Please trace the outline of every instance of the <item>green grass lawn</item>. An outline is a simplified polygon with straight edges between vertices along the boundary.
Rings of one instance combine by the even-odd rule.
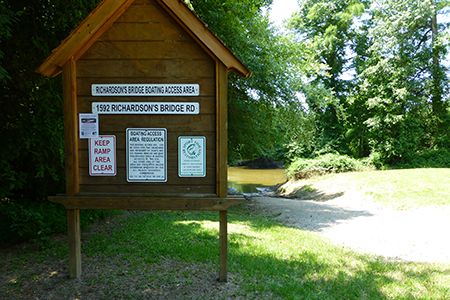
[[[219,216],[216,212],[144,211],[114,216],[90,228],[82,233],[83,274],[81,280],[69,280],[67,274],[67,237],[55,236],[39,244],[26,244],[0,250],[0,294],[3,299],[237,299],[450,299],[450,265],[441,263],[419,263],[390,260],[370,255],[356,253],[309,232],[284,226],[272,218],[257,216],[244,204],[229,210],[228,283],[217,283],[219,263]],[[446,178],[450,173],[446,170],[420,170],[416,171],[398,171],[346,174],[360,189],[366,189],[377,202],[388,196],[392,198],[386,204],[399,206],[412,202],[422,205],[441,205],[450,203],[445,196]],[[419,201],[421,195],[434,195],[427,198],[436,200]],[[425,191],[420,191],[419,184],[424,187]]]
[[[404,170],[398,170],[359,172],[336,174],[315,178],[314,183],[322,182],[322,185],[330,186],[340,183],[343,189],[353,188],[362,192],[368,200],[372,200],[387,206],[399,208],[410,208],[424,206],[435,206],[450,205],[450,169],[408,169]]]

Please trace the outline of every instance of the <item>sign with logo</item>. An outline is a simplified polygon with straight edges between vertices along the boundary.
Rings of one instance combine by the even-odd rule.
[[[91,138],[89,141],[89,174],[92,176],[114,176],[117,174],[116,155],[116,137],[113,135],[107,135],[103,136],[99,136],[98,138]]]
[[[206,177],[206,137],[179,137],[178,141],[179,153],[179,177]]]
[[[126,131],[127,146],[126,150],[127,164],[127,182],[167,182],[167,130],[164,128],[128,128]]]

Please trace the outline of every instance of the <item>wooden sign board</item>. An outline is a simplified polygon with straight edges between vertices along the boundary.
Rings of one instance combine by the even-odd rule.
[[[226,214],[230,206],[243,203],[243,199],[229,198],[227,192],[227,73],[231,69],[244,78],[252,74],[197,17],[181,0],[104,0],[78,28],[60,45],[37,71],[51,77],[63,72],[66,168],[66,195],[50,197],[51,201],[64,204],[68,212],[69,236],[69,260],[71,277],[79,277],[81,273],[79,230],[79,209],[163,209],[220,210],[221,257],[220,280],[226,281]],[[80,116],[94,114],[99,133],[97,142],[80,137]]]

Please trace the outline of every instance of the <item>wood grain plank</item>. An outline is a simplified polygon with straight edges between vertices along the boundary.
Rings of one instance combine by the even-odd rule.
[[[214,70],[215,68],[214,61],[196,60],[79,60],[77,63],[78,77],[120,77],[124,78],[145,77],[188,78],[203,78],[214,77]]]
[[[215,124],[215,115],[172,115],[170,119],[164,115],[99,115],[100,131],[102,133],[114,131],[126,131],[127,128],[166,128],[168,132],[214,132]]]
[[[116,22],[96,41],[162,41],[160,40],[194,42],[191,36],[180,26],[176,22],[168,23],[156,23],[152,22],[138,23],[122,23]]]
[[[168,198],[134,197],[85,197],[79,196],[75,197],[61,196],[50,197],[52,202],[63,204],[67,209],[83,208],[84,209],[104,209],[157,210],[198,210],[221,211],[226,211],[230,207],[235,205],[242,204],[245,200],[242,198]]]
[[[116,42],[95,42],[87,52],[80,58],[84,60],[103,59],[110,59],[114,60],[121,59],[130,59],[134,60],[139,59],[186,59],[207,60],[210,58],[199,45],[193,42],[152,41],[120,41]]]
[[[144,183],[136,182],[127,182],[126,177],[126,168],[122,168],[118,167],[116,176],[89,176],[89,168],[80,168],[80,185],[109,185],[129,185],[132,190],[134,185],[148,185],[150,189],[152,185],[161,185],[161,183],[143,182]],[[179,185],[215,185],[215,177],[214,169],[206,169],[206,177],[178,177],[178,170],[176,166],[172,168],[168,168],[167,173],[167,182],[163,185],[170,185],[174,186]]]
[[[207,194],[211,194],[215,195],[215,185],[191,185],[175,186],[169,185],[159,186],[139,185],[135,184],[131,186],[127,184],[125,185],[84,185],[80,186],[81,192],[86,193],[113,193],[119,195],[126,193],[139,193],[152,194],[155,196],[167,196],[178,197],[185,196],[188,194],[198,195]]]
[[[135,3],[129,7],[127,11],[120,16],[117,20],[117,22],[124,23],[130,23],[134,22],[149,23],[149,22],[156,23],[167,23],[174,22],[173,18],[159,5],[151,0],[146,3]]]

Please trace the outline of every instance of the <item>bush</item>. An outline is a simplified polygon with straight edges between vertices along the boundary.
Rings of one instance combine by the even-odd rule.
[[[8,203],[3,200],[0,204],[0,217],[2,221],[0,224],[0,229],[2,233],[0,240],[1,244],[11,244],[32,239],[36,239],[46,234],[64,230],[65,217],[64,212],[64,208],[53,205],[49,203],[30,201],[17,201]]]
[[[378,160],[376,157],[370,158],[363,160],[355,159],[345,155],[333,154],[329,153],[313,159],[298,158],[288,167],[287,172],[288,178],[301,179],[309,178],[315,175],[322,175],[330,173],[339,173],[355,171],[360,171],[370,169],[375,169],[373,162]]]
[[[385,164],[383,159],[380,153],[376,152],[372,152],[369,156],[370,157],[363,158],[362,161],[363,165],[370,168],[371,167],[375,168],[376,169],[385,169],[389,167]]]
[[[0,244],[12,244],[24,241],[33,240],[38,241],[43,239],[46,235],[54,233],[67,232],[67,225],[66,210],[62,205],[46,201],[39,202],[22,200],[13,202],[0,201],[0,232],[3,232],[0,236]],[[114,212],[110,210],[83,210],[80,214],[80,223],[82,228],[86,228],[92,223],[106,217]]]
[[[418,153],[416,153],[407,158],[401,160],[392,167],[395,168],[402,169],[411,168],[450,168],[450,151],[444,149],[436,150],[433,149]]]

